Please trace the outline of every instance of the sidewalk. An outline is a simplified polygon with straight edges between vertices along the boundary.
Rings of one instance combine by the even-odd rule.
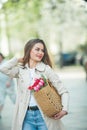
[[[14,106],[8,97],[7,96],[6,101],[2,114],[2,118],[0,120],[0,130],[10,130],[11,129],[12,119]]]
[[[66,69],[68,68],[66,68],[61,71],[63,72],[59,72],[59,74],[63,82],[63,83],[68,89],[70,96],[69,108],[69,112],[67,116],[66,116],[62,119],[64,123],[67,128],[66,130],[87,130],[87,83],[85,79],[85,73],[83,68],[81,67],[77,68],[73,68],[74,67],[70,68]]]

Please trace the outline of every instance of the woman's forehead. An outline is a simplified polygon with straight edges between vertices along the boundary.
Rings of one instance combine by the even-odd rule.
[[[41,47],[44,48],[43,44],[41,43],[37,43],[32,47],[39,47],[37,48]]]

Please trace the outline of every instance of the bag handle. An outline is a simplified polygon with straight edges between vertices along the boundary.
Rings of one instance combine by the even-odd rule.
[[[53,88],[58,95],[58,92],[56,88],[54,87],[49,79],[47,79],[47,82],[51,88]]]

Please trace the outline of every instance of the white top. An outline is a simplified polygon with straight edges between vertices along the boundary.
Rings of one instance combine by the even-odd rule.
[[[30,99],[29,106],[36,106],[37,104],[34,97],[32,91],[31,94]],[[29,67],[29,72],[31,80],[30,81],[34,80],[33,77],[35,72],[35,68],[31,69]]]

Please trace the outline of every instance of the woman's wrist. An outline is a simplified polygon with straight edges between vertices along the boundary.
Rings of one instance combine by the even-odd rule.
[[[18,63],[23,63],[23,58],[19,58],[18,61]]]
[[[68,113],[68,112],[64,110],[62,110],[66,116]]]

